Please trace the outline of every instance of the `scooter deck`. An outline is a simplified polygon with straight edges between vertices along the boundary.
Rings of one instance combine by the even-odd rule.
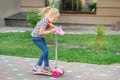
[[[52,76],[52,73],[48,72],[38,72],[32,71],[33,74],[38,75],[43,75]]]

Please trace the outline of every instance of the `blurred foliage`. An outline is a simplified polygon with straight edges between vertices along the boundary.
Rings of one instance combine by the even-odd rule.
[[[35,27],[38,21],[40,21],[42,17],[38,15],[38,11],[30,11],[29,13],[28,11],[27,17],[28,25],[33,28]]]
[[[103,45],[104,47],[104,40],[103,42],[105,31],[105,27],[101,24],[96,25],[99,27],[95,30],[97,34],[95,37],[94,42],[94,47],[95,45],[94,51],[97,52],[102,48]]]

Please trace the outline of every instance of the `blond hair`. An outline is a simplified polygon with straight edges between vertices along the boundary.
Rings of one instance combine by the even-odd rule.
[[[59,17],[60,15],[59,10],[57,8],[53,8],[49,6],[44,8],[43,8],[39,11],[38,15],[41,16],[46,16],[55,17]]]

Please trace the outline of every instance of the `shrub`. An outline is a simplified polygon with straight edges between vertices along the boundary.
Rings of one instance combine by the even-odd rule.
[[[36,11],[30,11],[29,13],[28,11],[27,17],[28,25],[33,28],[35,27],[37,23],[41,18],[41,16],[38,16],[38,12]]]
[[[104,40],[103,42],[105,31],[105,27],[101,24],[96,25],[98,26],[97,30],[95,30],[97,34],[96,35],[94,40],[94,44],[95,48],[94,47],[94,52],[98,52],[102,47],[103,45],[104,47]]]

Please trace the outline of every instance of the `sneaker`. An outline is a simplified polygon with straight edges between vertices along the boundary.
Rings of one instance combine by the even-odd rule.
[[[42,72],[42,67],[37,65],[33,68],[34,73],[35,72]]]
[[[52,69],[49,67],[44,67],[44,70],[48,72],[52,72]]]

